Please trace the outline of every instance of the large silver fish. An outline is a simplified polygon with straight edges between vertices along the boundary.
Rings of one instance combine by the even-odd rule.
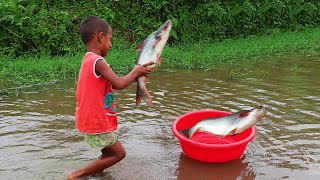
[[[136,63],[138,65],[144,64],[150,62],[150,61],[154,63],[154,64],[148,67],[154,68],[159,64],[161,63],[161,54],[164,47],[169,37],[169,34],[172,27],[172,23],[171,20],[167,20],[158,30],[152,33],[141,43],[138,46],[135,50],[140,50]],[[138,105],[141,103],[141,99],[143,99],[150,107],[152,104],[152,99],[145,85],[147,81],[147,77],[143,76],[137,78],[136,104]]]
[[[246,110],[235,113],[225,116],[215,118],[211,118],[205,119],[200,121],[192,127],[189,131],[183,130],[185,132],[181,132],[184,134],[189,136],[191,139],[195,132],[200,131],[206,132],[220,137],[224,137],[228,135],[232,135],[240,133],[247,129],[251,128],[253,126],[267,113],[267,109],[263,106],[259,106],[251,110]]]

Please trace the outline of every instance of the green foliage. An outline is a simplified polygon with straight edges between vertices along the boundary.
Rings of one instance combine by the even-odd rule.
[[[279,53],[289,53],[296,52],[310,54],[317,52],[313,55],[319,56],[320,44],[320,28],[313,28],[298,32],[279,32],[275,31],[272,35],[261,35],[244,38],[228,39],[222,42],[206,41],[185,45],[178,45],[165,48],[162,54],[163,59],[161,65],[156,71],[166,70],[174,68],[182,68],[189,69],[200,68],[206,70],[212,69],[221,63],[233,63],[240,60],[244,63],[249,63],[243,60],[255,60],[262,56],[272,56]],[[26,85],[32,85],[38,83],[48,82],[71,79],[76,80],[80,66],[83,53],[79,53],[78,55],[74,56],[52,57],[44,56],[37,58],[30,56],[24,56],[16,59],[5,57],[0,55],[0,89],[6,89],[12,87],[20,87]],[[135,63],[136,53],[131,52],[126,49],[112,49],[106,60],[117,74],[123,75],[131,71]],[[244,71],[235,66],[230,72],[230,79],[235,79],[244,75]],[[299,71],[299,66],[294,66],[290,69],[294,71]]]
[[[169,43],[174,44],[196,43],[200,41],[214,40],[219,41],[234,37],[245,37],[262,33],[272,33],[274,29],[281,29],[293,31],[300,30],[306,27],[315,27],[319,26],[320,20],[320,2],[313,0],[266,0],[256,1],[242,0],[238,1],[232,0],[227,1],[217,0],[190,1],[178,0],[165,0],[161,1],[147,0],[89,0],[2,0],[0,4],[0,49],[4,55],[14,56],[29,55],[57,55],[74,54],[84,49],[78,34],[78,28],[80,23],[83,18],[89,15],[97,15],[107,20],[112,26],[114,30],[114,48],[124,48],[136,44],[157,28],[168,19],[172,20],[174,25]]]

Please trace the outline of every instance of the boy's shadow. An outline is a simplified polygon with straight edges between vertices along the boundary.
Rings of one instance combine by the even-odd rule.
[[[194,160],[181,153],[179,162],[178,167],[176,171],[177,175],[177,180],[209,180],[220,179],[229,180],[227,179],[233,180],[239,177],[242,179],[255,179],[255,174],[252,170],[248,163],[244,162],[245,156],[243,156],[239,159],[231,161],[224,163],[208,163]]]

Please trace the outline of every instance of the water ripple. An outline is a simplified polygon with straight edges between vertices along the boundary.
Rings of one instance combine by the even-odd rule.
[[[127,152],[127,157],[118,164],[112,167],[101,175],[101,179],[126,179],[130,178],[145,179],[177,179],[192,176],[199,178],[206,177],[217,178],[217,173],[224,177],[248,179],[297,179],[304,178],[315,179],[320,176],[319,172],[320,164],[320,121],[320,85],[318,79],[320,72],[317,68],[320,63],[309,57],[286,57],[263,63],[255,62],[241,63],[231,67],[223,67],[204,72],[200,70],[188,71],[180,70],[168,72],[156,72],[150,76],[147,86],[153,98],[154,107],[149,108],[144,102],[139,106],[135,106],[136,85],[131,85],[125,90],[116,92],[116,98],[119,124],[117,133]],[[86,164],[99,155],[99,150],[91,150],[83,141],[83,136],[74,129],[75,91],[74,82],[69,82],[46,90],[27,93],[23,93],[17,97],[0,99],[0,151],[1,155],[0,174],[5,179],[20,179],[18,177],[26,177],[26,179],[62,179],[63,175]],[[268,109],[267,115],[256,125],[257,133],[255,138],[248,146],[242,158],[228,164],[204,164],[191,160],[183,155],[176,138],[172,135],[171,126],[176,118],[188,112],[205,109],[214,109],[232,112],[253,108],[259,105],[265,105]],[[243,75],[238,78],[230,80],[230,72],[232,68],[238,68],[244,71]]]

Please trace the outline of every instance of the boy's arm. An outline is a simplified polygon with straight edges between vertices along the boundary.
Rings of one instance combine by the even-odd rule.
[[[126,75],[122,77],[117,76],[114,72],[107,64],[104,60],[101,59],[96,62],[95,70],[98,75],[100,75],[110,82],[114,89],[118,89],[121,90],[125,88],[130,84],[135,81],[136,77],[142,76],[146,76],[151,72],[155,69],[148,68],[146,67],[154,63],[148,63],[143,65],[137,66],[135,66],[133,70],[129,73]]]

